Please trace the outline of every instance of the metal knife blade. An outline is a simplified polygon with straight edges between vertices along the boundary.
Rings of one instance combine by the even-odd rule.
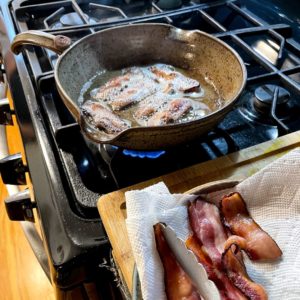
[[[175,232],[171,227],[163,225],[163,233],[166,240],[170,248],[178,262],[186,273],[188,274],[196,288],[198,289],[200,295],[206,300],[221,300],[219,292],[217,288],[213,282],[207,278],[207,274],[203,266],[198,262],[196,257],[193,252],[187,249],[184,242],[176,236]]]

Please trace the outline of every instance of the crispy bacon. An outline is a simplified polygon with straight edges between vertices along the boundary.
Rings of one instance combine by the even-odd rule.
[[[252,218],[249,213],[247,209],[246,204],[243,199],[239,193],[233,193],[228,196],[223,197],[220,204],[221,210],[224,220],[225,225],[230,229],[232,233],[241,237],[245,239],[246,243],[240,239],[235,242],[244,249],[245,249],[249,257],[253,260],[278,259],[282,254],[282,252],[276,243]]]
[[[221,259],[224,248],[224,245],[227,239],[227,235],[222,224],[218,208],[215,205],[198,199],[190,204],[189,209],[188,207],[189,221],[192,229],[195,235],[200,243],[202,250],[206,253],[217,268],[221,267]]]
[[[222,224],[218,208],[213,204],[198,199],[189,205],[189,219],[193,232],[193,236],[188,239],[186,243],[188,248],[194,252],[200,262],[206,270],[209,278],[215,283],[220,292],[222,299],[234,300],[236,299],[267,300],[267,295],[262,286],[252,281],[248,275],[244,264],[240,247],[244,249],[248,250],[248,242],[244,237],[234,235],[229,237]]]
[[[251,300],[267,300],[268,298],[267,294],[262,286],[252,281],[248,275],[242,257],[240,250],[239,252],[239,247],[232,243],[224,252],[222,258],[222,263],[224,270],[226,270],[228,276],[233,283],[238,288]]]
[[[187,239],[186,244],[187,248],[191,250],[196,256],[199,262],[202,264],[206,271],[209,279],[214,282],[219,291],[222,300],[246,300],[247,298],[240,292],[238,288],[235,287],[224,272],[214,267],[212,262],[208,255],[204,253],[195,235],[192,235]]]
[[[164,269],[165,290],[168,300],[201,300],[201,297],[189,277],[181,267],[177,261],[174,255],[168,245],[164,237],[162,230],[162,225],[158,222],[154,227],[154,231],[157,249],[163,265]]]
[[[97,128],[102,129],[107,133],[110,134],[118,133],[128,128],[129,126],[121,119],[99,103],[98,103],[88,100],[82,106],[82,111],[87,117],[91,118],[92,122]]]

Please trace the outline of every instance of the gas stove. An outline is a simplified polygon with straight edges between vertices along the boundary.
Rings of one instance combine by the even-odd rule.
[[[118,0],[67,0],[63,1],[16,0],[1,2],[1,51],[25,148],[28,166],[15,170],[18,178],[28,171],[33,183],[35,203],[39,216],[37,221],[41,224],[44,241],[51,264],[52,281],[60,291],[66,291],[89,282],[100,282],[110,272],[106,269],[99,267],[104,259],[109,260],[110,246],[96,208],[97,201],[101,195],[171,172],[219,157],[300,130],[300,43],[299,7],[293,8],[293,2],[273,1],[232,1],[170,0],[148,1]],[[247,86],[235,107],[217,127],[206,135],[187,144],[157,151],[131,151],[108,145],[98,145],[86,139],[63,103],[56,89],[53,71],[57,58],[56,53],[36,47],[27,47],[22,56],[15,57],[8,48],[15,34],[29,30],[40,30],[54,34],[63,34],[75,41],[87,35],[109,27],[146,22],[164,23],[188,30],[199,29],[220,38],[236,50],[244,61],[248,74]],[[4,178],[7,166],[21,160],[19,156],[9,158],[2,163],[2,176]],[[12,112],[2,105],[6,118]],[[23,212],[19,218],[29,220],[28,215]],[[17,183],[10,175],[6,183]],[[12,212],[11,219],[18,219]]]

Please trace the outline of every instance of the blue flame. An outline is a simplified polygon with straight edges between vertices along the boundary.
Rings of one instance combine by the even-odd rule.
[[[144,151],[128,150],[124,149],[123,152],[124,155],[127,155],[133,157],[146,158],[155,159],[159,157],[164,154],[165,154],[166,151],[160,150],[162,151]]]

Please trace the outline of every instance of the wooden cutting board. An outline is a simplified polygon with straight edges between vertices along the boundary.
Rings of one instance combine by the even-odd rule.
[[[158,182],[163,181],[172,193],[181,193],[208,182],[223,179],[243,179],[252,175],[287,152],[295,148],[300,146],[300,131],[298,131],[279,138],[275,140],[266,142],[213,160],[195,165],[154,179],[123,189],[108,194],[101,197],[98,202],[98,210],[112,246],[114,258],[130,291],[132,290],[132,280],[134,260],[125,225],[126,213],[126,206],[124,193],[129,190],[140,189]]]

